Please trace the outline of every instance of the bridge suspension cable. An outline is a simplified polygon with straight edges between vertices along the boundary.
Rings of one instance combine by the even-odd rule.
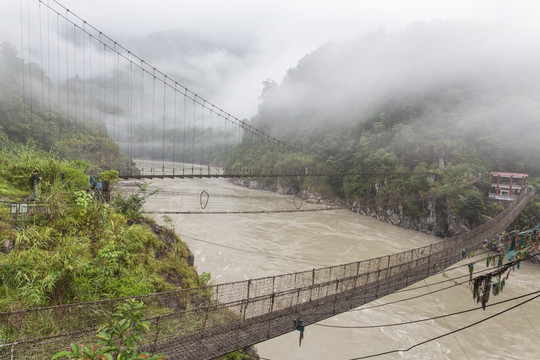
[[[241,120],[175,80],[122,45],[55,0],[21,0],[21,49],[23,97],[25,102],[22,115],[25,119],[38,110],[49,125],[45,135],[50,145],[69,153],[70,157],[92,159],[102,166],[118,170],[122,177],[187,176],[221,177],[227,175],[232,177],[337,176],[397,176],[414,174],[406,173],[348,172],[325,174],[302,166],[298,155],[289,161],[288,167],[274,172],[257,170],[251,165],[226,164],[227,159],[234,158],[235,151],[250,151],[250,148],[238,148],[238,143],[254,144],[254,140],[268,145],[269,149],[282,155],[302,153],[301,149],[286,143],[254,127],[247,121]],[[78,140],[66,139],[62,132],[66,129],[79,133]],[[212,172],[209,166],[212,161],[225,169],[222,173]],[[97,135],[110,134],[117,144],[109,144]],[[35,131],[34,117],[30,116],[31,132]],[[119,149],[113,159],[111,152],[115,146]],[[172,163],[172,171],[166,171],[169,162]],[[130,159],[141,160],[135,166]],[[32,4],[37,4],[37,10],[33,9]]]
[[[30,131],[35,132],[33,113],[38,112],[49,124],[45,135],[51,145],[69,141],[62,135],[62,130],[78,131],[80,143],[63,145],[70,148],[74,157],[94,156],[96,161],[104,165],[108,164],[125,176],[140,174],[129,159],[139,159],[149,161],[138,166],[146,175],[163,174],[167,162],[173,163],[173,175],[195,175],[203,173],[203,168],[191,165],[191,171],[181,164],[191,163],[208,164],[212,160],[231,152],[244,139],[255,138],[260,142],[295,153],[300,150],[254,127],[246,121],[238,118],[180,83],[164,72],[147,62],[55,0],[20,0],[20,39],[22,70],[22,89],[25,106],[21,115],[31,122]],[[112,145],[98,142],[96,137],[85,138],[92,133],[92,128],[101,134],[109,133],[125,156],[117,152],[114,160],[108,150]],[[248,168],[226,169],[242,175],[254,172]]]

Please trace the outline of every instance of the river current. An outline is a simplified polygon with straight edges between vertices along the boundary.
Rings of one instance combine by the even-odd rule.
[[[311,210],[322,206],[302,203],[298,198],[239,187],[224,179],[154,179],[149,186],[160,191],[146,201],[145,210],[149,212],[178,212],[182,214],[149,214],[158,222],[172,227],[195,254],[195,265],[199,273],[210,272],[216,284],[281,274],[340,264],[376,257],[430,244],[442,240],[433,236],[400,228],[345,210],[255,213],[259,211],[294,210]],[[304,338],[300,348],[296,331],[256,345],[262,359],[281,360],[348,360],[393,351],[372,359],[540,359],[540,299],[536,299],[471,327],[418,346],[414,345],[459,329],[492,316],[533,297],[514,298],[540,290],[540,266],[529,263],[522,264],[520,269],[511,273],[503,293],[491,297],[488,305],[507,300],[504,304],[488,306],[485,311],[473,301],[468,282],[468,263],[476,261],[475,270],[485,270],[485,253],[479,252],[475,258],[464,260],[451,268],[405,289],[348,312],[306,327]],[[457,315],[441,317],[473,308],[478,310]],[[382,326],[405,322],[414,323],[392,326]],[[422,319],[432,319],[424,322],[412,322]]]

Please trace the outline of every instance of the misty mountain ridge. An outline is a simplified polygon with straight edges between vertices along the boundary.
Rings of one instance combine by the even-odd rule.
[[[172,30],[153,33],[144,38],[131,39],[127,44],[140,57],[183,85],[207,97],[214,98],[222,89],[213,88],[218,84],[227,82],[241,69],[245,67],[253,55],[253,50],[249,46],[245,47],[223,39],[215,39],[198,34],[189,33]]]
[[[540,41],[529,34],[520,34],[506,28],[461,22],[433,22],[429,23],[414,23],[403,30],[391,33],[380,30],[344,44],[327,44],[301,59],[296,67],[289,70],[281,84],[265,91],[257,114],[252,120],[256,127],[277,137],[301,143],[304,149],[324,153],[324,144],[331,135],[341,140],[342,146],[334,144],[331,151],[338,152],[348,146],[348,152],[356,152],[368,135],[385,133],[384,139],[370,145],[388,148],[399,156],[404,148],[419,147],[439,142],[452,142],[452,146],[476,146],[475,150],[498,157],[525,157],[529,159],[539,150],[540,128]],[[510,164],[509,159],[502,159],[504,164]]]

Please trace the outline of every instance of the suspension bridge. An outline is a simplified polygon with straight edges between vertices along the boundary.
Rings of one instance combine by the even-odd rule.
[[[370,302],[420,281],[462,260],[464,250],[478,249],[502,232],[514,221],[535,194],[529,188],[511,205],[490,221],[466,233],[426,246],[390,255],[357,262],[281,275],[205,287],[134,297],[146,304],[150,330],[143,339],[145,350],[162,353],[169,359],[212,359],[236,350],[294,331],[299,320],[306,326]],[[115,308],[125,299],[116,299],[0,313],[0,332],[4,338],[0,348],[0,359],[44,359],[59,349],[68,347],[70,343],[87,343],[93,340],[98,325],[111,318]]]
[[[30,135],[53,147],[64,139],[67,130],[77,133],[79,142],[70,144],[73,155],[84,154],[85,158],[119,171],[121,177],[145,178],[158,176],[177,177],[227,177],[305,175],[309,171],[299,161],[300,150],[253,127],[248,121],[239,119],[186,87],[133,53],[54,0],[20,1],[20,14],[12,14],[21,20],[20,35],[12,45],[20,55],[21,86],[24,105],[21,109],[21,119],[29,124]],[[275,151],[292,157],[286,169],[279,173],[257,170],[249,166],[227,163],[226,159],[234,159],[234,152],[247,151],[256,143],[267,151]],[[110,136],[118,148],[115,158],[108,154],[112,149],[83,141],[85,136],[95,136],[101,134]],[[145,160],[146,167],[136,166],[132,159]],[[45,124],[36,127],[35,116],[45,119]],[[222,168],[221,172],[209,170],[213,162]],[[205,164],[209,167],[186,164]]]
[[[20,1],[20,35],[17,45],[21,58],[23,99],[22,116],[30,122],[30,132],[41,131],[51,144],[62,139],[62,133],[67,127],[86,134],[91,128],[110,135],[120,149],[116,159],[107,158],[124,178],[240,177],[327,176],[359,175],[351,173],[321,174],[306,165],[300,150],[255,128],[192,91],[139,57],[54,0]],[[368,260],[324,268],[212,286],[136,297],[147,305],[146,316],[151,325],[143,340],[145,350],[162,353],[169,359],[211,359],[295,330],[300,321],[306,326],[372,301],[422,280],[461,260],[463,249],[475,249],[504,230],[513,222],[534,195],[530,188],[494,219],[467,233],[424,247]],[[74,342],[87,343],[92,341],[98,325],[111,317],[114,310],[124,299],[109,300],[0,313],[0,359],[43,359]],[[255,145],[282,154],[288,166],[278,172],[226,162],[238,151],[248,151]],[[48,127],[37,130],[31,123],[36,114],[48,120]],[[142,159],[145,165],[136,167],[131,159]],[[104,158],[108,155],[98,149],[93,156]],[[223,159],[223,163],[212,163],[213,159]]]
[[[321,172],[310,157],[293,144],[289,144],[254,127],[246,120],[240,119],[191,90],[140,57],[65,7],[55,0],[21,0],[19,14],[13,14],[13,18],[20,18],[19,36],[10,45],[20,56],[18,70],[21,76],[17,81],[22,95],[23,105],[20,109],[20,120],[27,125],[28,133],[18,134],[24,138],[31,137],[57,151],[61,147],[73,158],[95,162],[106,168],[118,171],[121,178],[179,178],[308,177],[362,175],[405,176],[412,173],[342,172]],[[283,164],[277,169],[261,164],[260,157],[269,152]],[[255,154],[251,161],[235,161],[247,153]],[[110,136],[115,144],[108,144],[98,136]],[[68,132],[76,134],[74,140],[65,139]],[[7,128],[16,127],[8,123]],[[132,159],[138,159],[137,165]]]

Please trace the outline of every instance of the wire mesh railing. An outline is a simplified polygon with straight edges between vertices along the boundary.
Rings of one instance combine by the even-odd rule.
[[[134,297],[146,305],[146,317],[152,324],[144,339],[145,349],[163,353],[170,359],[211,359],[224,354],[283,334],[294,330],[293,321],[301,317],[305,326],[387,295],[428,277],[461,260],[463,249],[473,250],[503,231],[512,223],[533,196],[533,191],[528,191],[492,220],[464,234],[426,246],[390,255],[362,261],[293,273],[210,286],[203,288],[182,290]],[[82,343],[91,341],[97,326],[111,319],[113,311],[124,299],[107,300],[0,313],[0,359],[37,359],[48,358],[55,352],[67,347],[71,342]]]

